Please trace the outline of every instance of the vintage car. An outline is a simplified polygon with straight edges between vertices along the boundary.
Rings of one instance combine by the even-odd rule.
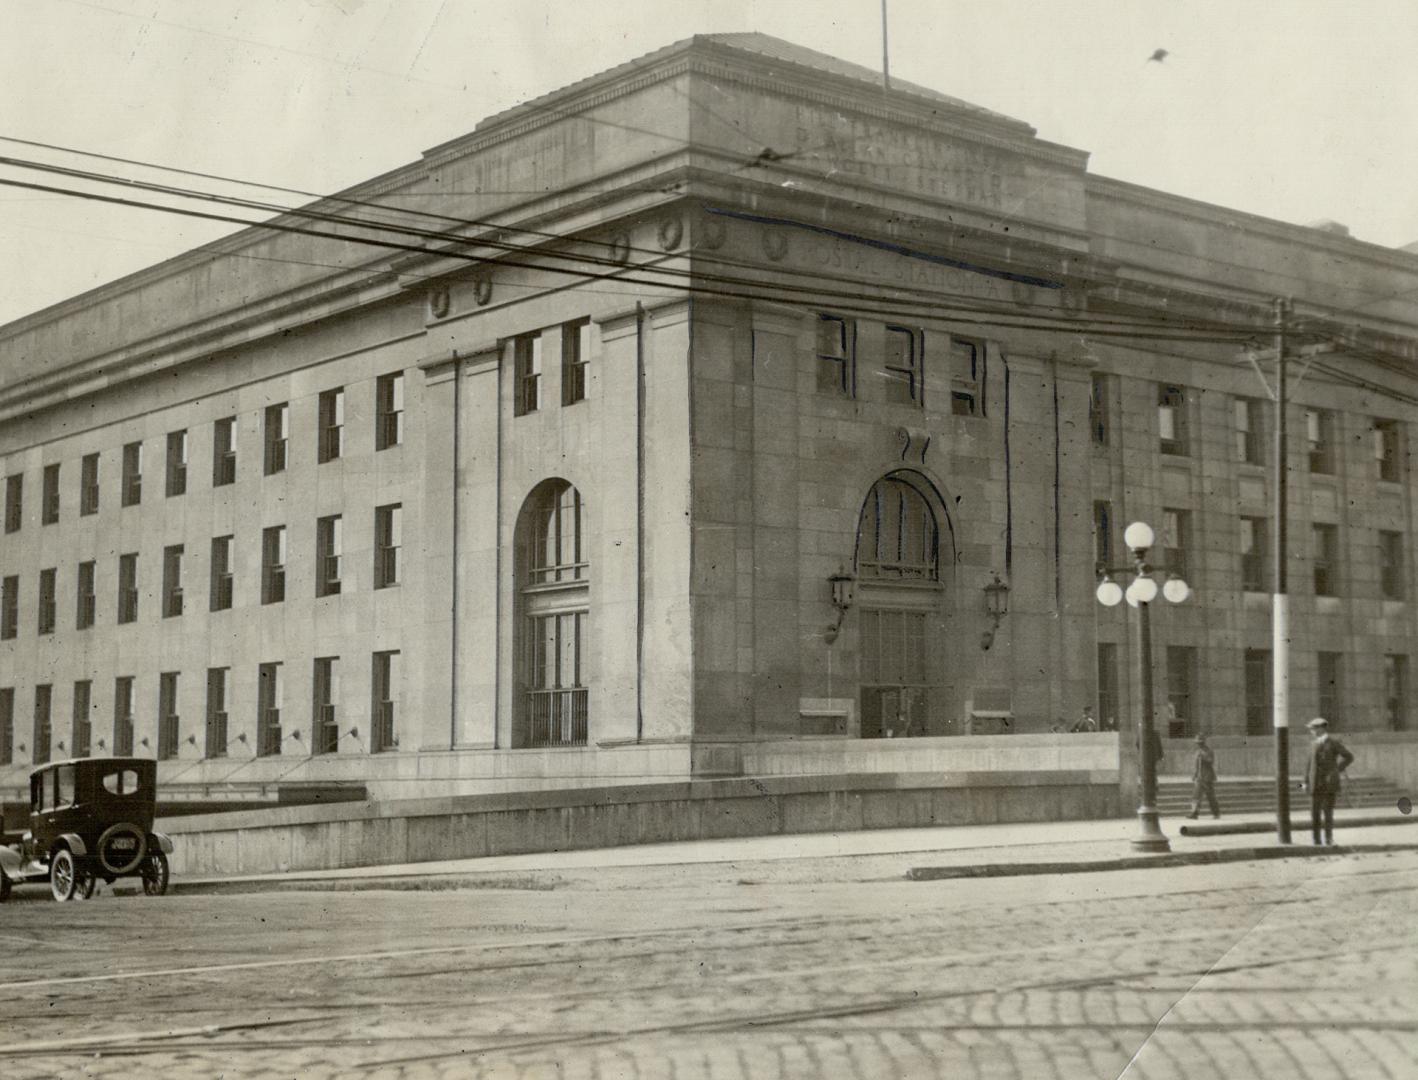
[[[57,901],[90,897],[99,878],[110,884],[122,877],[140,877],[144,894],[163,895],[169,884],[168,854],[174,849],[170,837],[153,831],[156,790],[156,760],[124,757],[83,759],[47,764],[31,772],[29,827],[14,843],[0,844],[0,899],[6,898],[13,884],[47,880]]]

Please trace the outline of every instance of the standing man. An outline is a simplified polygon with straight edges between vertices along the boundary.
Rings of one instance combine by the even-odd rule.
[[[1196,745],[1193,774],[1193,798],[1189,818],[1197,819],[1203,797],[1207,800],[1209,808],[1214,818],[1221,817],[1215,789],[1216,777],[1214,751],[1208,746],[1205,734],[1198,733],[1195,738]]]
[[[1306,724],[1314,738],[1305,783],[1311,795],[1313,844],[1321,845],[1321,827],[1323,823],[1323,844],[1333,846],[1333,816],[1335,803],[1341,786],[1341,774],[1354,759],[1354,755],[1336,739],[1329,735],[1327,719],[1318,716]]]

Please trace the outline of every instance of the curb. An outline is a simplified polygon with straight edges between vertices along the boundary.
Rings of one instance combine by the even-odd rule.
[[[1198,852],[1132,856],[1109,859],[1065,862],[972,865],[968,866],[914,867],[906,872],[906,879],[917,881],[1026,876],[1050,874],[1102,872],[1151,868],[1162,868],[1290,858],[1320,858],[1350,854],[1406,852],[1418,849],[1418,844],[1379,844],[1375,845],[1308,847],[1265,847],[1226,849]]]
[[[1277,827],[1276,820],[1256,822],[1236,822],[1225,824],[1211,824],[1181,825],[1179,830],[1182,836],[1198,837],[1273,832]],[[1335,828],[1385,827],[1403,825],[1418,825],[1418,816],[1357,817],[1340,819],[1336,815]],[[1311,823],[1308,817],[1299,818],[1291,816],[1291,832],[1307,833],[1310,829]]]

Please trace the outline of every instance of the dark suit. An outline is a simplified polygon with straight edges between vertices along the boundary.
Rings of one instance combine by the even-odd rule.
[[[1189,817],[1194,818],[1198,816],[1203,799],[1206,800],[1213,817],[1220,817],[1218,802],[1215,789],[1216,782],[1215,755],[1209,746],[1198,744],[1195,754],[1193,777],[1193,798]]]
[[[1341,787],[1341,774],[1354,759],[1354,755],[1331,735],[1313,743],[1306,775],[1306,785],[1311,795],[1312,807],[1312,827],[1313,843],[1321,843],[1321,828],[1323,825],[1324,843],[1333,844],[1333,815],[1335,803]]]

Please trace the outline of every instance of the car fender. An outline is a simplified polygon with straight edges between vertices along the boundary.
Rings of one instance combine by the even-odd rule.
[[[22,860],[20,853],[15,849],[9,846],[0,846],[0,868],[10,880],[14,881],[19,879]]]
[[[55,847],[64,844],[78,858],[88,854],[86,845],[80,835],[72,833],[65,833],[58,836]]]
[[[154,832],[150,834],[150,847],[155,843],[158,848],[165,854],[171,854],[174,850],[174,845],[172,840],[167,834],[159,832]]]

